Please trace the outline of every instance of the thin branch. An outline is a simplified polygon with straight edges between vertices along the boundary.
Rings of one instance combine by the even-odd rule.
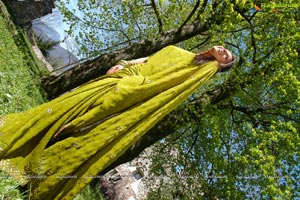
[[[191,153],[191,151],[195,145],[198,139],[199,135],[197,134],[196,133],[196,137],[195,137],[193,142],[187,153],[187,155]]]
[[[131,40],[127,34],[122,30],[120,28],[119,32],[120,32],[124,35],[127,40],[129,47],[131,44]]]
[[[247,117],[248,115],[248,117],[252,123],[254,128],[256,128],[258,126],[258,122],[256,120],[253,115],[254,113],[254,112],[244,107],[238,106],[234,106],[233,104],[229,107],[231,107],[233,111],[234,110],[244,113]]]
[[[230,163],[230,159],[231,161],[230,156],[230,146],[229,148],[230,144],[227,143],[229,142],[226,142],[224,138],[223,139],[221,135],[219,135],[219,137],[226,149],[226,151],[228,163]],[[227,171],[229,167],[227,164]]]
[[[189,15],[185,20],[182,25],[178,28],[178,32],[182,29],[193,16],[200,5],[200,0],[197,0],[196,4],[193,9]]]
[[[141,39],[141,34],[142,32],[139,24],[136,19],[137,19],[136,14],[135,16],[134,8],[133,8],[131,3],[129,1],[128,7],[129,5],[130,11],[130,12],[138,29],[139,31],[139,36]]]
[[[252,62],[255,63],[256,61],[256,55],[257,51],[254,35],[254,31],[252,27],[251,27],[250,31],[251,29],[251,42],[254,49],[253,55],[252,58]]]
[[[233,109],[232,111],[231,109],[230,113],[232,121],[231,122],[231,123],[232,128],[236,122],[237,124],[237,120],[235,118]]]
[[[226,32],[227,31],[222,31],[225,33],[235,33],[249,29],[249,27],[244,27],[239,29]]]
[[[197,15],[196,20],[199,20],[200,18],[200,14],[202,14],[205,10],[208,0],[205,0],[202,5]]]
[[[268,57],[274,52],[276,48],[282,45],[280,42],[276,45],[276,46],[272,48],[269,52],[262,57],[256,60],[255,62],[259,64],[265,59]]]
[[[226,44],[235,48],[239,50],[240,50],[239,46],[235,44],[228,42],[225,41],[225,45]]]
[[[154,11],[157,18],[159,29],[159,30],[160,35],[163,31],[163,26],[162,21],[160,15],[158,11],[154,0],[151,0],[151,5]]]
[[[209,39],[210,41],[211,35],[210,35],[203,40],[205,41],[203,41],[197,45],[191,48],[190,50],[193,50],[199,48],[199,47],[204,45]]]
[[[118,32],[122,33],[122,34],[126,39],[127,37],[127,41],[129,45],[131,45],[131,41],[129,37],[125,32],[120,29],[112,29],[102,28],[104,27],[97,25],[93,25],[98,23],[91,23],[88,25],[87,25],[88,23],[79,17],[77,16],[72,12],[69,13],[80,22],[83,26],[84,27],[90,28],[90,27],[110,32]]]
[[[255,11],[252,15],[253,16],[250,16],[249,20],[251,21],[255,16],[258,12],[259,11]]]
[[[256,55],[257,51],[254,35],[254,28],[251,21],[254,16],[252,15],[249,19],[246,15],[238,6],[234,6],[234,10],[236,11],[247,21],[250,26],[251,39],[251,43],[253,47],[254,50],[252,58],[252,62],[255,63],[256,61]]]
[[[264,114],[269,115],[273,115],[283,117],[283,118],[288,120],[289,121],[293,121],[297,123],[299,123],[300,121],[291,117],[289,117],[283,114],[274,112],[275,113],[271,112],[263,112]]]
[[[260,113],[268,115],[272,115],[279,116],[290,121],[295,121],[293,122],[299,123],[299,120],[293,118],[285,115],[281,113],[277,112],[268,112],[266,111],[277,109],[287,109],[298,110],[288,107],[283,107],[283,105],[289,104],[293,102],[282,102],[280,103],[269,105],[265,105],[254,109],[250,109],[246,107],[238,106],[236,106],[231,103],[229,104],[231,105],[222,105],[218,106],[218,108],[229,109],[241,112],[245,114],[250,120],[253,124],[253,127],[257,127],[259,123],[260,124],[264,123],[269,124],[269,123],[270,122],[261,120],[257,121],[254,116],[256,113]]]

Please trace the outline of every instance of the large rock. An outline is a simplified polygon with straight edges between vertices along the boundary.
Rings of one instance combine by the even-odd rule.
[[[10,7],[11,13],[15,19],[17,24],[23,26],[31,25],[31,21],[45,15],[52,13],[52,8],[54,8],[54,0],[8,0],[6,1],[9,7]]]

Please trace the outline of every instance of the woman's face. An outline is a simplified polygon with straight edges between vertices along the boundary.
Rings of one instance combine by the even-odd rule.
[[[226,49],[222,46],[213,46],[209,51],[210,54],[214,56],[219,63],[227,64],[228,63],[232,61],[233,59],[233,55],[230,51]]]

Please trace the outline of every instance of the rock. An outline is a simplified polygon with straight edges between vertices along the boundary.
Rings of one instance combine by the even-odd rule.
[[[32,48],[39,60],[40,59],[42,61],[47,68],[49,72],[52,72],[53,70],[53,68],[51,64],[47,62],[45,58],[42,53],[38,47],[34,45],[33,47],[32,45]]]
[[[10,9],[11,13],[15,19],[16,23],[21,26],[26,26],[31,25],[31,21],[45,15],[52,13],[52,9],[54,8],[54,0],[8,0],[10,1],[6,1]]]

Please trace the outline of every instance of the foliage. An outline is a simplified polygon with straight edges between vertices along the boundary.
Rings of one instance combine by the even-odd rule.
[[[57,45],[61,42],[60,41],[56,41],[49,39],[48,40],[43,38],[41,35],[36,35],[35,37],[37,45],[41,51],[43,55],[47,57],[49,54],[49,52],[48,51],[52,49]]]
[[[269,1],[260,1],[263,10],[257,12],[248,1],[182,1],[178,0],[160,1],[104,1],[77,1],[81,13],[67,9],[66,3],[58,4],[70,25],[68,32],[76,38],[77,42],[82,44],[80,54],[88,57],[126,47],[143,40],[161,37],[170,30],[179,29],[186,24],[191,24],[198,20],[205,22],[209,27],[209,31],[199,34],[177,45],[186,49],[196,51],[201,48],[205,49],[215,44],[225,45],[233,51],[238,59],[236,67],[229,73],[216,75],[214,79],[192,96],[164,122],[176,126],[177,130],[164,140],[155,145],[151,159],[154,180],[150,180],[149,185],[156,183],[158,176],[166,176],[170,179],[159,181],[161,187],[153,187],[153,192],[149,192],[149,199],[162,198],[167,196],[195,199],[200,196],[210,199],[216,198],[221,199],[292,199],[300,196],[299,191],[299,116],[299,55],[300,51],[299,34],[299,6],[297,1],[288,1],[295,6],[288,9],[267,10],[263,8]],[[205,95],[210,95],[219,89],[225,94],[220,99],[204,102],[199,100]],[[207,16],[217,13],[213,21],[209,21]]]
[[[213,3],[207,6],[203,5],[203,11],[197,15],[188,16],[196,4],[192,1],[158,1],[155,6],[149,1],[142,1],[138,0],[130,1],[87,1],[78,0],[76,8],[80,10],[73,9],[69,9],[70,5],[70,1],[58,1],[57,6],[64,15],[66,24],[67,22],[70,28],[66,32],[75,38],[78,46],[80,46],[79,51],[80,56],[85,57],[92,57],[106,52],[110,52],[131,45],[144,39],[154,38],[158,37],[171,30],[178,28],[178,25],[200,19],[205,21],[206,16],[210,16],[214,8]],[[197,35],[197,41],[207,39],[207,35]],[[227,8],[227,2],[222,3],[217,3],[219,7]],[[215,23],[213,21],[209,23]]]
[[[105,200],[105,199],[101,193],[99,187],[99,185],[91,186],[93,185],[89,185],[83,189],[74,199],[75,200]]]

